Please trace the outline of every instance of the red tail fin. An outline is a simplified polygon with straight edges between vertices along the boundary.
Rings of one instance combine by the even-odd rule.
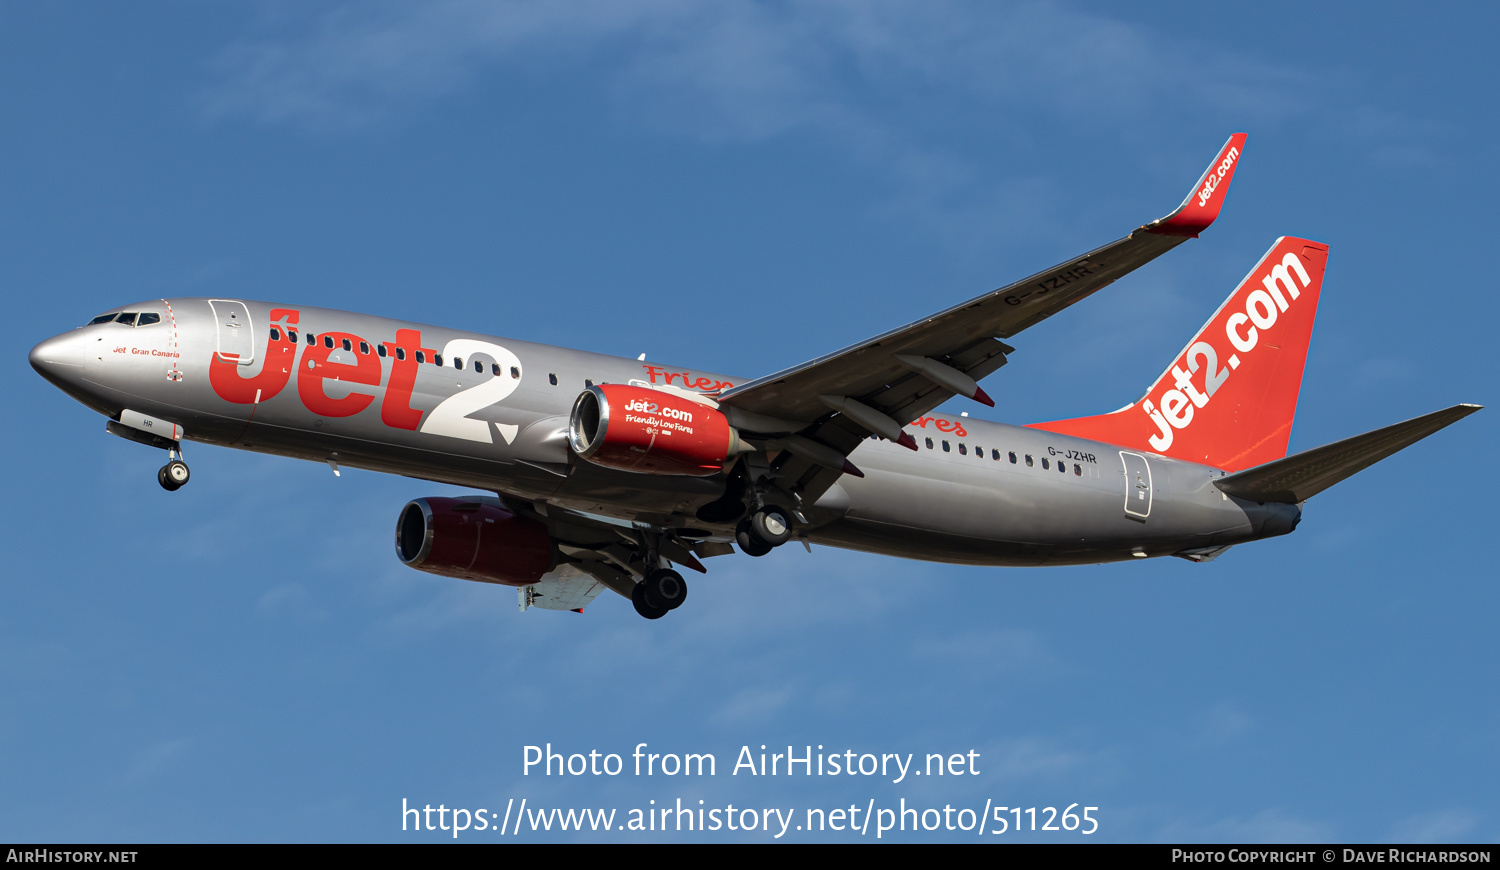
[[[1327,245],[1285,236],[1276,243],[1139,401],[1111,414],[1034,424],[1033,428],[1082,437],[1237,471],[1282,458],[1286,452],[1327,258]]]

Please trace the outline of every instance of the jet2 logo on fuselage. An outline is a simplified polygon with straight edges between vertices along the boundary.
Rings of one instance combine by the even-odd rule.
[[[214,353],[210,360],[209,383],[217,396],[235,404],[259,404],[279,394],[288,385],[294,368],[297,373],[297,391],[305,409],[321,417],[349,417],[366,410],[380,394],[380,420],[389,427],[493,444],[492,424],[469,416],[505,399],[520,385],[521,361],[506,348],[487,342],[469,339],[452,339],[442,351],[449,359],[484,355],[492,358],[499,372],[511,372],[510,378],[500,374],[448,396],[427,413],[410,406],[421,361],[439,359],[438,350],[423,347],[420,330],[401,328],[396,331],[395,342],[384,342],[385,357],[370,353],[354,354],[352,363],[335,358],[338,347],[370,347],[366,340],[350,333],[322,332],[323,341],[307,345],[298,360],[297,326],[300,318],[299,310],[272,308],[261,371],[253,376],[243,376],[241,366]],[[327,381],[335,381],[350,390],[344,398],[330,398],[324,390]],[[495,424],[509,442],[516,426]],[[385,376],[385,361],[389,361],[389,376]]]

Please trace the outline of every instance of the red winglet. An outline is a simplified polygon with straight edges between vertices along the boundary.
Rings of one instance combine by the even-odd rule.
[[[1195,237],[1214,222],[1221,209],[1246,139],[1246,133],[1237,133],[1232,135],[1216,158],[1181,205],[1173,213],[1142,228],[1155,234]]]

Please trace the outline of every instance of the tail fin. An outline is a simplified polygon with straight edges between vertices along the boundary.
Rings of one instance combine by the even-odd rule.
[[[1327,245],[1283,236],[1272,247],[1140,400],[1111,414],[1034,424],[1030,428],[1087,438],[1234,471],[1250,468],[1285,457],[1326,264]]]

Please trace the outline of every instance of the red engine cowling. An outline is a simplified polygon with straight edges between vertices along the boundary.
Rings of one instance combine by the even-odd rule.
[[[402,563],[419,570],[450,577],[519,587],[535,583],[556,564],[556,549],[546,527],[536,521],[516,515],[498,505],[493,497],[461,498],[430,497],[413,500],[402,509],[396,529],[396,551]]]
[[[569,423],[569,441],[576,455],[593,463],[622,470],[652,474],[706,476],[721,472],[728,458],[741,452],[739,437],[722,413],[704,404],[668,392],[630,385],[606,384],[589,387],[575,401]]]

